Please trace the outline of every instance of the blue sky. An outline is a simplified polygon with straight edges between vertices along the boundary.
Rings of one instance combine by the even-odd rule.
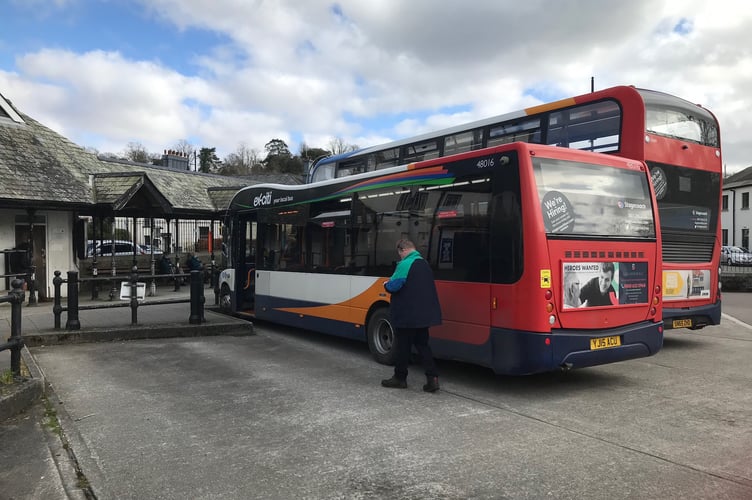
[[[23,112],[85,147],[118,154],[134,141],[156,154],[184,140],[199,148],[216,147],[220,158],[245,147],[263,155],[263,144],[274,138],[284,139],[295,153],[302,145],[327,148],[333,138],[364,147],[587,92],[593,75],[597,89],[626,83],[672,93],[710,108],[721,120],[724,159],[731,172],[752,164],[752,146],[747,138],[752,120],[748,111],[752,94],[752,58],[747,40],[752,28],[752,9],[742,0],[709,4],[700,0],[633,1],[587,0],[576,2],[481,0],[466,2],[419,0],[263,1],[205,0],[6,0],[0,3],[0,92]]]
[[[80,53],[95,50],[119,52],[127,59],[159,61],[187,75],[195,75],[199,69],[191,60],[191,54],[199,54],[207,47],[230,42],[228,38],[219,32],[199,28],[176,29],[174,24],[151,13],[138,3],[122,0],[94,1],[61,2],[57,8],[54,2],[30,1],[13,1],[3,9],[3,45],[0,49],[0,56],[4,68],[11,68],[15,57],[20,54],[34,52],[47,48],[65,49]]]

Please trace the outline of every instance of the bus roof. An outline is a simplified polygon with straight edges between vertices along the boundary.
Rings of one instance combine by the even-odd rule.
[[[248,209],[287,206],[337,196],[347,196],[352,190],[383,185],[399,185],[420,179],[427,182],[436,181],[438,174],[431,168],[470,158],[511,151],[515,151],[519,154],[534,151],[541,156],[568,159],[576,159],[610,166],[635,167],[643,163],[621,157],[553,146],[520,142],[506,144],[407,164],[299,185],[265,184],[256,184],[243,188],[236,193],[229,205],[229,212]],[[444,172],[444,176],[450,175]]]
[[[696,116],[718,123],[715,117],[708,109],[676,96],[658,91],[623,85],[612,87],[589,93],[486,118],[479,120],[465,123],[411,137],[380,144],[341,154],[327,157],[320,160],[311,168],[311,178],[315,178],[315,173],[320,167],[340,161],[350,157],[357,157],[380,151],[386,150],[437,138],[521,118],[527,117],[548,111],[569,107],[585,101],[593,101],[618,95],[624,100],[631,99],[641,99],[646,105],[650,103],[664,107],[674,107],[685,110],[691,110]]]
[[[586,97],[590,99],[599,94],[609,95],[618,89],[623,89],[627,92],[636,92],[637,88],[629,86],[617,86],[581,96],[568,98],[541,105],[506,113],[433,131],[414,136],[364,148],[351,152],[339,155],[327,157],[319,161],[314,167],[338,161],[351,156],[358,156],[381,150],[405,145],[446,135],[458,133],[463,131],[514,119],[526,117],[543,111],[561,108],[576,104],[577,100]]]

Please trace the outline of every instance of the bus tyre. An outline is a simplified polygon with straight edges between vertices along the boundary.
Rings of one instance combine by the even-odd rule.
[[[375,360],[380,363],[390,365],[394,364],[395,358],[395,339],[394,330],[391,324],[389,312],[387,308],[378,308],[371,316],[367,325],[367,337],[369,348]]]
[[[228,284],[222,284],[220,292],[219,303],[220,311],[224,313],[228,314],[232,313],[232,298]]]

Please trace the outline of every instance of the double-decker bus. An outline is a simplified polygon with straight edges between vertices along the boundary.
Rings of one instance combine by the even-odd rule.
[[[661,348],[663,339],[660,234],[657,224],[658,213],[647,167],[639,161],[570,149],[516,142],[506,145],[297,186],[266,184],[242,188],[231,201],[225,226],[228,266],[220,274],[220,305],[226,311],[296,327],[367,341],[375,360],[386,364],[393,361],[393,335],[388,306],[390,297],[383,287],[398,259],[395,247],[397,240],[410,238],[432,267],[443,312],[443,324],[429,330],[435,356],[488,366],[498,373],[518,375],[590,366],[652,355]]]
[[[323,159],[312,167],[310,176],[313,181],[342,176],[517,141],[554,145],[616,155],[646,163],[650,169],[658,203],[663,241],[663,316],[666,328],[699,328],[720,323],[721,314],[720,273],[721,229],[720,219],[722,167],[719,126],[713,114],[705,108],[669,94],[626,86],[619,86],[418,136]]]

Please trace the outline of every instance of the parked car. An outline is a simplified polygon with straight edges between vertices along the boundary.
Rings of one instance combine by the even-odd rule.
[[[741,265],[743,266],[752,265],[752,253],[749,253],[746,248],[734,246],[723,246],[721,252],[721,257],[720,259],[722,264],[731,265]]]
[[[95,255],[95,250],[97,256],[113,256],[112,247],[113,245],[112,240],[89,240],[87,246],[87,256],[91,257]],[[135,255],[144,255],[146,254],[139,244],[135,246],[131,241],[123,240],[115,240],[115,256],[133,256],[135,247]]]
[[[138,245],[140,249],[142,254],[147,255],[151,255],[153,251],[154,256],[155,255],[159,255],[164,254],[162,250],[156,247],[152,247],[151,245],[140,244]]]

